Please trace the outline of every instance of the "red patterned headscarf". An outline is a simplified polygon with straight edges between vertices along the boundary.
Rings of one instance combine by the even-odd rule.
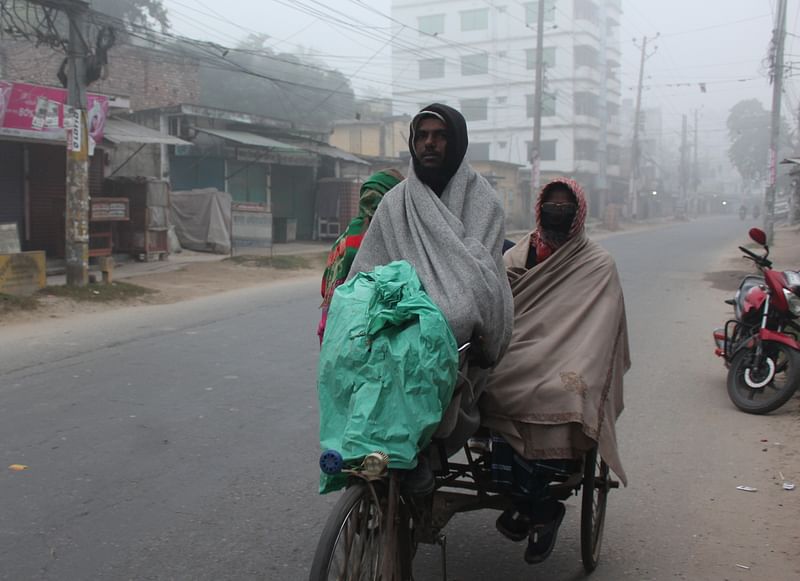
[[[535,207],[536,225],[537,227],[531,238],[531,246],[536,252],[537,263],[541,262],[550,256],[559,246],[545,238],[541,225],[541,207],[547,192],[556,184],[561,184],[567,187],[575,198],[578,206],[577,211],[568,235],[568,241],[584,230],[587,211],[587,206],[585,192],[578,182],[572,179],[564,177],[558,177],[543,186],[538,195]]]

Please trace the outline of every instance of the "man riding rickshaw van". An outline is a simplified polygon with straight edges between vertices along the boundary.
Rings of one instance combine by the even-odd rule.
[[[438,458],[425,450],[434,434],[449,454],[459,450],[481,423],[477,404],[488,375],[487,368],[501,359],[511,337],[512,297],[502,258],[505,218],[501,202],[487,180],[477,173],[465,159],[468,143],[466,120],[457,110],[441,104],[432,104],[415,115],[410,124],[409,148],[411,157],[407,178],[383,196],[355,255],[346,283],[337,288],[330,304],[320,360],[318,389],[321,409],[321,439],[324,447],[337,447],[347,462],[382,444],[389,447],[399,439],[408,440],[418,453],[389,454],[391,468],[407,469],[402,486],[415,494],[428,494],[435,484],[431,462]],[[426,390],[414,382],[422,381],[421,358],[436,356],[428,361],[428,372],[447,370],[440,378],[427,379],[439,388]],[[380,381],[385,394],[407,393],[403,401],[392,400],[391,413],[380,398],[365,386]],[[459,347],[471,342],[470,359],[478,363],[462,370],[470,381],[459,381]],[[441,320],[440,331],[419,332],[422,311],[427,316],[438,310]],[[429,302],[419,313],[402,301],[403,297],[418,296],[417,288]],[[422,404],[422,393],[438,392],[438,403]],[[421,426],[410,425],[420,421],[417,412],[422,407],[431,411]],[[347,435],[333,433],[348,425]],[[364,398],[369,399],[369,411],[364,410]],[[357,431],[361,429],[369,430],[369,437]]]

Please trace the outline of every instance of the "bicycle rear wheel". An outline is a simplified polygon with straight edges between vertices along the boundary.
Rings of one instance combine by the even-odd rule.
[[[581,554],[585,572],[590,573],[595,570],[599,561],[602,542],[608,492],[611,487],[609,467],[601,458],[596,447],[586,453],[584,463],[584,475],[582,485],[581,536]]]

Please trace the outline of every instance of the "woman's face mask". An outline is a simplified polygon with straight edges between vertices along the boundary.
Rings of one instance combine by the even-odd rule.
[[[541,224],[543,229],[549,231],[567,234],[571,228],[577,212],[577,204],[570,202],[544,202],[541,206]]]

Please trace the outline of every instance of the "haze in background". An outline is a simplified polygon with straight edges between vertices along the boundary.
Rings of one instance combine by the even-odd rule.
[[[726,118],[731,107],[741,99],[758,98],[768,110],[772,101],[766,62],[773,24],[774,0],[715,0],[704,2],[693,0],[623,0],[622,43],[623,98],[635,98],[640,52],[631,39],[659,35],[656,52],[646,61],[643,106],[662,108],[665,138],[669,141],[679,138],[682,114],[693,116],[694,109],[699,109],[700,140],[708,147],[727,147]],[[381,14],[390,15],[391,0],[272,0],[261,2],[250,0],[165,0],[176,33],[232,46],[252,32],[269,34],[276,51],[312,53],[347,76],[359,96],[391,96],[391,21]],[[787,19],[786,62],[796,61],[795,70],[787,73],[783,113],[792,128],[796,128],[800,94],[800,42],[794,34],[800,34],[800,2],[791,2]],[[522,4],[522,0],[476,0],[476,6]]]

